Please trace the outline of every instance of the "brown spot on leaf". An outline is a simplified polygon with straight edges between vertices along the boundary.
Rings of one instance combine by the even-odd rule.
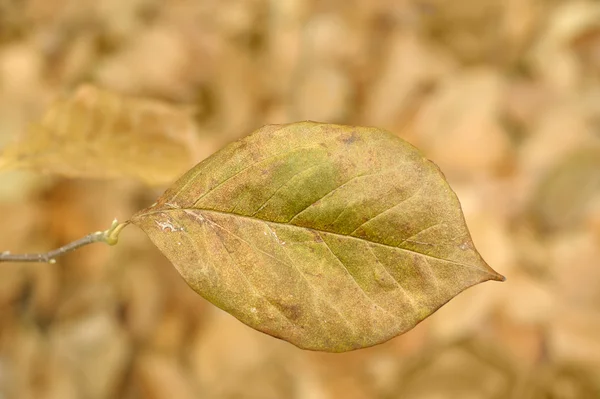
[[[350,135],[342,138],[342,142],[348,145],[354,144],[355,142],[359,141],[360,137],[358,135],[354,130]]]

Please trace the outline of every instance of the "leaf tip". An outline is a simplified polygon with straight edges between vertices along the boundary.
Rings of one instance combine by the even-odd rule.
[[[492,275],[491,280],[496,281],[502,282],[506,281],[506,277],[496,272],[495,271]]]

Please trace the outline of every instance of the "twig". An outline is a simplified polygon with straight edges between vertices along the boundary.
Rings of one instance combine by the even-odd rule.
[[[130,223],[128,222],[120,223],[115,219],[109,229],[104,231],[99,231],[88,235],[82,238],[65,245],[59,248],[45,253],[35,254],[12,254],[8,251],[2,252],[0,254],[0,262],[35,262],[54,263],[56,262],[56,258],[84,246],[98,242],[103,242],[111,246],[117,244],[118,240],[118,236],[122,229]]]

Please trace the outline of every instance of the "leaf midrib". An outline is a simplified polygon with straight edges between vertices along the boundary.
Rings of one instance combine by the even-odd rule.
[[[172,204],[166,203],[167,208],[161,210],[157,209],[153,211],[142,214],[144,216],[159,213],[168,213],[172,211],[197,211],[217,214],[236,217],[260,222],[289,227],[293,227],[310,230],[320,233],[324,233],[347,239],[351,239],[363,242],[367,242],[371,244],[394,249],[449,263],[474,270],[480,273],[491,276],[491,279],[495,280],[499,279],[496,275],[488,271],[472,265],[438,257],[410,249],[369,240],[369,239],[352,236],[330,231],[313,228],[292,224],[267,220],[251,216],[234,213],[202,208],[182,208]]]

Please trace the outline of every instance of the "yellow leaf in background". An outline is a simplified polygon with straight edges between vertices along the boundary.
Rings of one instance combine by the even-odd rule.
[[[586,147],[580,148],[562,159],[541,178],[530,205],[530,213],[536,227],[542,232],[549,233],[568,230],[582,221],[586,219],[586,215],[595,199],[600,197],[600,146],[589,143]]]
[[[0,169],[24,169],[76,178],[81,177],[104,179],[125,177],[138,179],[150,185],[158,185],[171,182],[201,159],[199,152],[199,142],[191,111],[156,100],[139,97],[125,96],[84,84],[73,95],[50,106],[40,122],[31,126],[17,141],[6,146],[0,158]]]

